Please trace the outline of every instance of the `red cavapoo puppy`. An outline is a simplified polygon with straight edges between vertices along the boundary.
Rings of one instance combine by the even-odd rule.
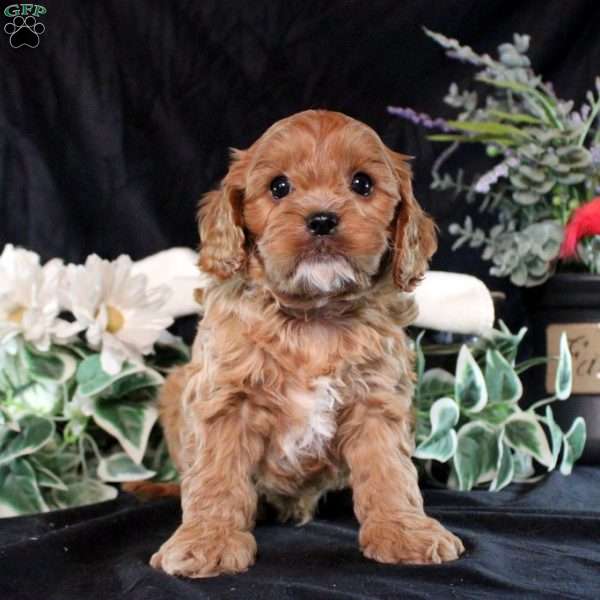
[[[370,127],[340,113],[312,109],[274,123],[247,151],[234,150],[231,166],[219,189],[204,196],[199,215],[201,244],[198,266],[213,278],[203,297],[204,312],[193,347],[191,363],[171,373],[161,394],[161,419],[172,458],[181,474],[182,524],[152,557],[150,564],[171,574],[197,578],[244,571],[255,561],[256,543],[252,534],[259,497],[275,506],[283,520],[309,521],[322,493],[349,485],[353,491],[354,510],[360,524],[359,543],[365,556],[384,563],[437,563],[456,559],[464,550],[460,540],[424,512],[417,476],[411,457],[413,446],[411,403],[413,384],[412,355],[402,328],[416,317],[416,308],[409,293],[422,276],[436,247],[435,225],[414,200],[406,157],[388,149]]]

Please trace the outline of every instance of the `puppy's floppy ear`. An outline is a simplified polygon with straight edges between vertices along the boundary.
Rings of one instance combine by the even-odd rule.
[[[421,208],[413,195],[411,179],[411,169],[406,162],[410,157],[388,150],[389,157],[397,180],[400,197],[392,235],[392,273],[394,282],[402,291],[412,291],[422,278],[427,269],[429,260],[437,248],[436,226],[433,221]]]
[[[228,172],[217,190],[209,192],[202,198],[198,215],[200,239],[200,247],[198,263],[201,270],[222,279],[227,279],[244,267],[246,262],[246,255],[242,213],[245,182],[249,159],[248,152],[232,149],[232,161]]]

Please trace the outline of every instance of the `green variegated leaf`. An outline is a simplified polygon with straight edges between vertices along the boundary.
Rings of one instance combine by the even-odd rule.
[[[62,351],[57,351],[41,352],[26,344],[23,351],[23,359],[26,367],[30,375],[34,380],[48,382],[53,382],[59,384],[66,382],[74,375],[77,367],[77,362],[75,358],[66,352]]]
[[[80,359],[84,359],[91,355],[95,354],[95,352],[87,346],[84,342],[80,341],[74,341],[69,344],[69,350],[76,354]]]
[[[430,413],[431,427],[431,432],[429,436],[419,444],[414,453],[414,457],[422,459],[433,459],[441,462],[445,462],[450,459],[456,450],[456,433],[453,428],[459,420],[459,411],[458,407],[452,398],[440,398],[432,405]]]
[[[113,383],[101,393],[101,396],[107,398],[120,398],[134,391],[147,388],[157,388],[164,382],[163,378],[157,371],[146,369],[119,379]]]
[[[533,465],[533,461],[531,455],[519,451],[513,450],[512,455],[514,470],[514,482],[524,482],[530,480],[535,474],[535,469]]]
[[[42,415],[54,414],[58,410],[62,397],[62,385],[49,380],[39,381],[32,378],[24,358],[26,352],[21,343],[20,350],[15,354],[9,354],[0,350],[0,388],[5,398],[3,409],[12,422],[31,413]]]
[[[154,369],[165,370],[173,369],[173,366],[186,364],[190,359],[190,354],[188,346],[179,338],[173,336],[173,339],[166,343],[157,342],[154,347],[154,353],[146,357],[146,364]]]
[[[496,439],[493,429],[481,422],[475,421],[466,424],[459,430],[457,438],[457,449],[453,459],[453,464],[457,477],[459,490],[468,491],[476,484],[493,478],[497,459]]]
[[[32,381],[20,388],[18,392],[12,399],[9,409],[11,415],[16,418],[32,413],[41,416],[46,416],[55,414],[59,411],[64,395],[63,384],[59,384],[49,381]]]
[[[156,475],[155,471],[147,469],[142,464],[136,464],[126,453],[116,453],[109,457],[102,459],[99,464],[97,470],[98,477],[102,480],[108,482],[116,482],[135,481],[148,479]]]
[[[468,437],[466,437],[461,440],[457,440],[457,450],[453,458],[453,465],[456,476],[457,489],[463,491],[470,491],[475,484],[480,472],[479,458],[478,457],[479,449],[476,441]]]
[[[550,433],[551,444],[552,460],[551,464],[548,467],[548,471],[553,470],[556,466],[563,440],[563,435],[560,428],[554,419],[552,408],[550,406],[546,406],[546,424]]]
[[[179,476],[177,470],[169,456],[167,455],[164,459],[159,466],[154,479],[155,481],[166,482],[177,481]]]
[[[95,354],[82,361],[77,372],[77,380],[79,384],[76,394],[83,397],[101,396],[107,398],[119,398],[137,390],[148,388],[154,388],[160,386],[164,381],[163,377],[155,370],[146,368],[142,365],[134,365],[126,363],[121,371],[113,376],[104,372],[101,367],[99,355]]]
[[[96,424],[118,440],[121,446],[133,461],[139,465],[144,455],[150,433],[159,413],[153,403],[130,400],[129,399],[118,401],[96,398],[93,402],[93,412],[92,416]]]
[[[37,481],[39,486],[42,487],[63,490],[67,490],[65,483],[52,471],[44,466],[33,457],[29,457],[28,460],[35,471]]]
[[[79,365],[77,371],[76,378],[78,385],[78,393],[82,396],[95,396],[99,394],[118,380],[138,372],[144,370],[144,365],[134,365],[126,363],[121,371],[115,375],[111,375],[105,372],[102,368],[99,354],[93,354],[84,359]]]
[[[457,424],[459,417],[459,409],[455,401],[449,397],[437,399],[432,406],[430,413],[430,419],[433,432],[449,431],[451,429]]]
[[[499,319],[499,329],[493,329],[477,342],[473,349],[475,356],[485,352],[486,348],[492,348],[498,350],[509,363],[513,365],[515,361],[519,346],[527,332],[527,328],[523,327],[515,334],[511,332],[503,321]]]
[[[505,438],[507,443],[515,449],[529,454],[546,467],[549,467],[552,463],[552,455],[544,432],[535,415],[529,412],[520,412],[509,419],[505,425]]]
[[[0,467],[0,518],[48,511],[48,507],[43,498],[38,486],[34,470],[25,458],[17,458],[9,465]]]
[[[96,503],[114,499],[118,493],[116,488],[92,479],[83,479],[85,480],[70,483],[65,491],[59,490],[52,490],[52,497],[55,503],[58,508],[67,508]]]
[[[467,428],[467,434],[478,442],[480,450],[480,459],[481,471],[476,481],[476,485],[491,481],[495,476],[497,460],[497,431],[486,423],[479,421],[475,421],[468,424],[464,425],[462,429]]]
[[[41,352],[26,344],[24,344],[22,353],[23,365],[29,372],[32,378],[42,380],[56,381],[62,378],[63,371],[63,364],[60,358],[50,352]]]
[[[516,402],[521,398],[523,390],[521,382],[518,376],[513,368],[498,350],[490,350],[489,348],[486,352],[485,375],[485,379],[490,403],[499,402]]]
[[[154,470],[156,474],[153,479],[160,482],[176,481],[178,478],[178,473],[170,457],[165,439],[163,438],[156,448],[146,452],[146,455],[149,459],[148,465],[150,469]]]
[[[485,422],[491,425],[500,425],[507,421],[511,416],[519,411],[516,405],[502,402],[495,402],[487,404],[484,409],[477,414],[477,419]]]
[[[566,333],[563,332],[560,337],[559,354],[559,358],[556,371],[555,384],[555,391],[556,397],[560,400],[566,400],[571,395],[572,385],[572,358],[569,349]]]
[[[504,442],[504,430],[497,437],[497,456],[496,473],[489,487],[490,491],[498,491],[510,484],[514,476],[514,466],[511,448]]]
[[[473,357],[468,347],[464,344],[460,350],[457,362],[456,370],[455,389],[455,397],[461,409],[474,413],[481,411],[487,403],[487,391],[484,377],[479,366]]]
[[[36,469],[38,464],[43,468],[53,473],[62,480],[66,476],[74,470],[80,463],[81,459],[79,453],[71,450],[65,449],[60,452],[46,452],[46,447],[44,450],[35,454],[35,457],[31,458],[32,463],[35,463]]]
[[[563,441],[563,457],[561,462],[560,471],[563,475],[569,475],[572,471],[574,463],[581,457],[586,443],[586,424],[582,417],[577,417],[569,430],[564,436]]]
[[[36,474],[39,486],[42,487],[61,490],[66,490],[67,488],[64,482],[53,473],[46,469],[42,468],[36,469]]]
[[[429,405],[436,399],[448,396],[452,396],[454,392],[455,380],[454,376],[446,370],[439,368],[434,368],[426,371],[423,375],[419,388],[419,404],[423,403]]]
[[[5,430],[0,438],[0,465],[9,463],[19,457],[27,455],[37,451],[50,441],[54,433],[55,429],[54,423],[50,420],[40,416],[29,415],[18,420],[20,431]]]

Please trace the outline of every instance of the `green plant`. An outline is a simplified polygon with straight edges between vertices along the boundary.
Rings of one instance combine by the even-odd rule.
[[[158,429],[152,430],[158,416],[154,398],[165,373],[172,366],[188,360],[188,348],[165,330],[174,319],[163,309],[169,291],[164,288],[147,288],[146,277],[135,273],[130,257],[122,256],[110,262],[91,254],[83,265],[65,265],[56,258],[41,266],[39,255],[7,244],[0,255],[0,517],[74,506],[114,498],[118,490],[106,483],[155,477],[165,480],[175,476]]]
[[[441,155],[432,169],[432,189],[465,196],[468,203],[477,203],[479,211],[494,214],[498,222],[487,231],[475,225],[468,215],[463,224],[453,223],[449,231],[458,237],[452,248],[457,249],[465,244],[482,249],[482,259],[492,262],[491,275],[509,277],[514,285],[530,287],[543,283],[555,270],[566,224],[573,210],[589,201],[600,190],[600,78],[596,79],[595,92],[587,92],[585,103],[575,112],[573,102],[559,99],[551,85],[533,71],[528,55],[530,36],[514,34],[513,43],[500,44],[497,58],[477,53],[456,40],[425,29],[426,34],[446,50],[447,57],[475,66],[474,89],[462,90],[453,82],[443,101],[458,113],[454,120],[434,119],[406,108],[388,107],[389,112],[430,129],[438,129],[442,132],[430,135],[429,140],[452,143]],[[474,143],[483,146],[488,157],[494,161],[490,171],[467,178],[462,168],[455,175],[441,174],[442,166],[461,145]],[[597,245],[589,244],[582,264],[593,271],[597,262],[588,254],[597,252]]]
[[[148,479],[168,481],[178,478],[157,422],[156,395],[165,375],[174,366],[189,361],[189,347],[164,330],[173,320],[160,310],[164,299],[157,289],[146,290],[144,279],[130,273],[131,262],[124,256],[111,263],[92,256],[83,267],[51,261],[42,267],[36,254],[7,246],[0,257],[0,326],[0,517],[34,513],[112,499],[119,493],[111,483]],[[528,477],[533,458],[550,469],[555,468],[562,444],[561,472],[569,473],[585,442],[585,424],[579,418],[565,435],[554,422],[549,405],[543,417],[534,412],[556,398],[565,399],[571,392],[571,366],[566,341],[562,339],[555,395],[524,411],[517,405],[523,389],[517,374],[546,359],[536,359],[515,366],[516,355],[524,330],[513,336],[504,326],[472,346],[460,348],[455,376],[438,368],[425,371],[425,358],[418,338],[416,343],[418,380],[415,396],[417,415],[417,459],[431,477],[433,462],[452,465],[444,483],[464,490],[491,480],[491,489],[499,489],[512,480]],[[551,446],[544,436],[542,426],[548,429]]]
[[[494,330],[471,346],[461,345],[454,374],[439,368],[426,370],[420,335],[416,341],[418,379],[413,402],[417,413],[415,458],[426,476],[443,485],[461,490],[469,490],[476,486],[484,485],[496,492],[514,481],[526,481],[534,477],[534,461],[550,472],[560,464],[561,473],[569,475],[574,463],[581,455],[585,444],[586,432],[585,422],[579,416],[565,434],[556,423],[550,403],[569,398],[571,391],[571,359],[565,334],[561,337],[559,358],[538,358],[516,364],[517,350],[526,330],[513,335],[501,321],[499,330]],[[519,404],[524,390],[519,375],[529,368],[549,361],[558,360],[554,395],[523,409]]]
[[[117,496],[117,489],[108,483],[152,478],[168,480],[177,477],[157,428],[151,441],[151,433],[157,419],[155,396],[167,367],[189,360],[187,347],[179,341],[156,345],[154,354],[148,357],[145,364],[125,363],[117,374],[108,374],[101,368],[100,355],[79,343],[63,346],[53,346],[43,353],[20,338],[9,350],[0,348],[0,517],[47,511],[111,499]]]

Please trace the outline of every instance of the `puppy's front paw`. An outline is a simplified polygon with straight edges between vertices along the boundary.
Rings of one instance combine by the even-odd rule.
[[[365,556],[382,563],[435,564],[455,560],[465,551],[461,540],[447,530],[437,521],[424,515],[416,514],[395,519],[385,520],[367,519],[361,528],[359,536],[360,546]]]
[[[161,547],[152,557],[150,561],[151,566],[173,575],[195,578],[213,577],[222,574],[232,574],[244,572],[254,563],[256,552],[256,543],[252,534],[248,532],[216,527],[181,525],[175,533]]]

